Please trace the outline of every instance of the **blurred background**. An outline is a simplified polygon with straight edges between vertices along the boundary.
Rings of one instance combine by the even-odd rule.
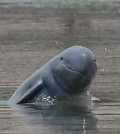
[[[98,71],[95,79],[91,86],[90,91],[93,95],[101,100],[100,105],[93,112],[98,120],[98,125],[95,123],[98,129],[98,132],[94,131],[89,131],[92,133],[110,133],[108,134],[116,133],[116,134],[120,133],[120,127],[119,129],[120,119],[120,0],[0,0],[0,98],[2,102],[8,100],[13,93],[22,82],[32,73],[43,65],[50,59],[61,52],[66,48],[75,45],[82,45],[87,47],[91,49],[96,56],[97,61]],[[4,105],[1,103],[1,110],[2,115],[0,115],[1,132],[11,132],[11,133],[15,132],[21,133],[20,129],[16,129],[16,131],[13,131],[12,126],[18,121],[18,127],[21,123],[18,120],[18,114],[15,114],[14,121],[11,126],[13,115],[9,106]],[[24,128],[24,132],[27,133],[27,129],[30,130],[31,125]],[[62,132],[61,130],[56,132],[57,134]],[[68,132],[71,133],[77,133],[74,131]],[[33,132],[35,131],[35,128],[30,131]],[[49,132],[49,127],[47,128],[48,132]],[[5,123],[1,124],[4,120]],[[40,132],[42,134],[45,132]],[[36,129],[39,130],[39,127]],[[68,133],[66,130],[65,133]]]

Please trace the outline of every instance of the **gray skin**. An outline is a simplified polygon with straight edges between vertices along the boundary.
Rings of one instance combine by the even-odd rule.
[[[94,55],[91,50],[85,47],[81,46],[75,46],[68,48],[58,55],[49,61],[43,66],[35,72],[26,80],[25,80],[15,92],[10,99],[8,103],[12,105],[23,103],[27,103],[29,99],[30,100],[32,101],[34,97],[45,92],[48,92],[51,97],[53,98],[60,93],[61,95],[58,97],[69,95],[74,95],[83,93],[87,91],[90,84],[95,76],[97,69],[96,63],[96,59]]]

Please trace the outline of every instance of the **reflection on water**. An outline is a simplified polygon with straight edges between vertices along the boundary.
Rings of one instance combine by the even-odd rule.
[[[91,134],[95,133],[100,134],[107,134],[114,133],[119,134],[120,130],[119,126],[120,122],[120,92],[119,88],[120,74],[120,0],[110,0],[109,2],[105,0],[95,0],[97,1],[89,0],[65,0],[57,1],[53,0],[49,1],[38,0],[34,1],[28,0],[21,1],[15,0],[14,1],[8,0],[0,0],[0,100],[2,100],[0,104],[0,133],[10,133],[21,134],[34,133],[49,134],[47,133],[56,134],[78,134]],[[59,53],[65,48],[73,45],[74,44],[81,44],[93,50],[97,60],[98,70],[96,78],[94,82],[91,86],[91,91],[93,95],[101,100],[98,103],[94,102],[93,105],[98,105],[89,110],[88,106],[82,107],[76,102],[74,102],[74,106],[69,100],[70,103],[63,103],[58,105],[37,107],[27,106],[22,106],[14,108],[10,108],[6,102],[16,89],[29,75],[48,61],[52,57]]]
[[[46,134],[50,133],[55,134],[64,133],[62,134],[70,133],[70,134],[74,133],[79,134],[79,133],[84,134],[86,134],[86,132],[91,130],[94,129],[95,131],[97,121],[93,115],[91,113],[86,107],[82,107],[69,105],[65,106],[64,105],[44,106],[35,107],[31,106],[20,105],[16,108],[12,108],[12,109],[13,110],[8,112],[9,116],[7,115],[9,118],[8,126],[12,126],[15,125],[14,127],[10,127],[9,130],[10,132],[17,133],[25,133],[25,134],[29,132],[30,134],[35,133],[39,133]]]

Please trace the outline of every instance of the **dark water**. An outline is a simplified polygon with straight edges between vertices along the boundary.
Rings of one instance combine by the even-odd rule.
[[[120,0],[112,0],[108,1],[102,0],[97,1],[89,0],[85,1],[81,0],[69,1],[65,0],[57,1],[54,0],[50,1],[37,1],[31,2],[30,0],[22,1],[16,1],[7,0],[3,1],[0,1],[0,101],[0,133],[25,134],[39,134],[79,134],[120,134]],[[70,102],[64,105],[63,104],[50,106],[51,105],[44,105],[37,107],[24,106],[14,107],[7,106],[7,101],[19,85],[33,72],[44,64],[51,58],[66,48],[75,44],[81,44],[93,50],[97,60],[98,70],[95,81],[91,86],[90,92],[96,97],[100,99],[100,101],[94,102],[83,107],[74,102],[74,104]]]

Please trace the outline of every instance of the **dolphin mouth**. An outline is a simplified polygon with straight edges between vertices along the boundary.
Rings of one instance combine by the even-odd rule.
[[[80,71],[70,68],[66,63],[63,63],[68,69],[74,72],[76,72],[82,74]]]
[[[65,63],[63,63],[65,66],[67,68],[71,71],[77,73],[82,76],[85,78],[83,79],[91,79],[91,77],[89,76],[84,75],[83,73],[77,70],[71,68]]]

